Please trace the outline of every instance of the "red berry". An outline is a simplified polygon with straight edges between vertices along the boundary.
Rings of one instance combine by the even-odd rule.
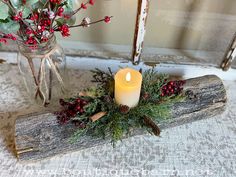
[[[79,107],[78,105],[76,109],[79,111],[81,109],[80,105]]]
[[[6,45],[7,41],[7,40],[3,38],[0,38],[0,43],[5,43]]]
[[[104,22],[106,23],[110,23],[111,19],[111,17],[107,16],[104,18]]]
[[[28,28],[27,30],[26,28],[26,34],[30,35],[31,34],[33,33],[33,30],[32,30]]]
[[[63,16],[64,8],[60,7],[58,10],[57,15],[59,16]]]
[[[36,14],[38,13],[34,14],[34,19],[37,20],[38,18],[38,14]]]
[[[63,7],[59,7],[58,12],[64,12],[64,8]]]
[[[21,17],[23,16],[21,15],[23,15],[21,11],[17,14]]]
[[[89,0],[89,4],[92,5],[94,5],[95,1],[94,3],[94,0]]]
[[[58,28],[59,32],[60,30],[62,35],[64,37],[70,36],[70,31],[68,25],[64,25],[66,24],[63,25],[59,27]]]
[[[50,0],[50,2],[56,4],[60,4],[61,2],[61,0]]]
[[[84,109],[82,109],[81,108],[80,113],[84,113]]]
[[[82,103],[84,105],[88,104],[87,103],[87,101],[83,100]]]
[[[83,9],[87,9],[87,6],[83,3],[81,3],[81,8]]]
[[[20,19],[18,15],[14,15],[16,16],[12,16],[12,20],[17,21],[21,20]]]

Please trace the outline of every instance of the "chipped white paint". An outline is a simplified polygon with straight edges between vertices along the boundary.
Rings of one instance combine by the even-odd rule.
[[[134,63],[137,64],[139,63],[142,51],[142,50],[144,39],[145,34],[146,30],[146,22],[148,14],[149,2],[149,0],[139,0],[138,3],[138,11],[136,25],[135,33],[134,37],[133,52],[132,58]]]
[[[234,59],[236,56],[236,48],[233,49],[232,58]]]
[[[225,71],[227,71],[231,66],[233,61],[236,57],[236,34],[235,32],[234,37],[231,42],[225,54],[224,59],[221,65],[222,69]]]

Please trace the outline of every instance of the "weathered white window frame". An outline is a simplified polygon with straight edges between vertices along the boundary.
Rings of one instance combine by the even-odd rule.
[[[236,55],[236,31],[234,35],[234,36],[229,46],[226,51],[223,62],[222,62],[221,66],[224,71],[230,70],[229,69],[231,66],[234,59],[235,61]]]
[[[133,46],[132,59],[134,64],[139,64],[142,51],[144,40],[144,38],[146,30],[146,23],[148,14],[149,6],[149,1],[151,0],[138,0],[138,3],[137,16],[135,29],[134,40]]]

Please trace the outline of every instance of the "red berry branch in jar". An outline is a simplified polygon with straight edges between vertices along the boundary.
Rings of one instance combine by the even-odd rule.
[[[0,0],[0,43],[7,43],[7,39],[8,40],[20,41],[28,45],[33,45],[37,48],[37,45],[48,41],[52,35],[56,32],[60,32],[63,37],[69,37],[71,28],[80,27],[88,27],[91,25],[101,22],[110,23],[112,16],[107,16],[101,19],[97,20],[91,21],[89,17],[82,19],[80,23],[76,25],[76,20],[75,15],[79,12],[86,9],[95,4],[95,0],[88,0],[80,4],[78,8],[74,9],[73,6],[73,1],[69,0],[30,0],[32,1],[24,0]]]

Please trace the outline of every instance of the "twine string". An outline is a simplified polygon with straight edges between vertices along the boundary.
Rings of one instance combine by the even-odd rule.
[[[50,100],[48,100],[46,95],[49,95],[49,89],[53,89],[48,87],[48,86],[46,74],[47,65],[51,71],[55,74],[57,79],[61,85],[62,89],[64,90],[65,87],[64,84],[62,77],[61,77],[59,72],[55,64],[55,63],[51,57],[52,54],[57,50],[58,46],[57,44],[51,51],[44,55],[34,55],[35,58],[40,58],[41,60],[40,66],[39,70],[40,69],[38,77],[38,81],[35,81],[36,86],[37,88],[35,94],[35,98],[37,98],[38,94],[40,95],[42,96],[40,96],[43,101],[44,106]],[[43,84],[45,87],[45,92],[42,91]],[[32,57],[27,57],[28,59]],[[48,78],[51,79],[51,77]]]

